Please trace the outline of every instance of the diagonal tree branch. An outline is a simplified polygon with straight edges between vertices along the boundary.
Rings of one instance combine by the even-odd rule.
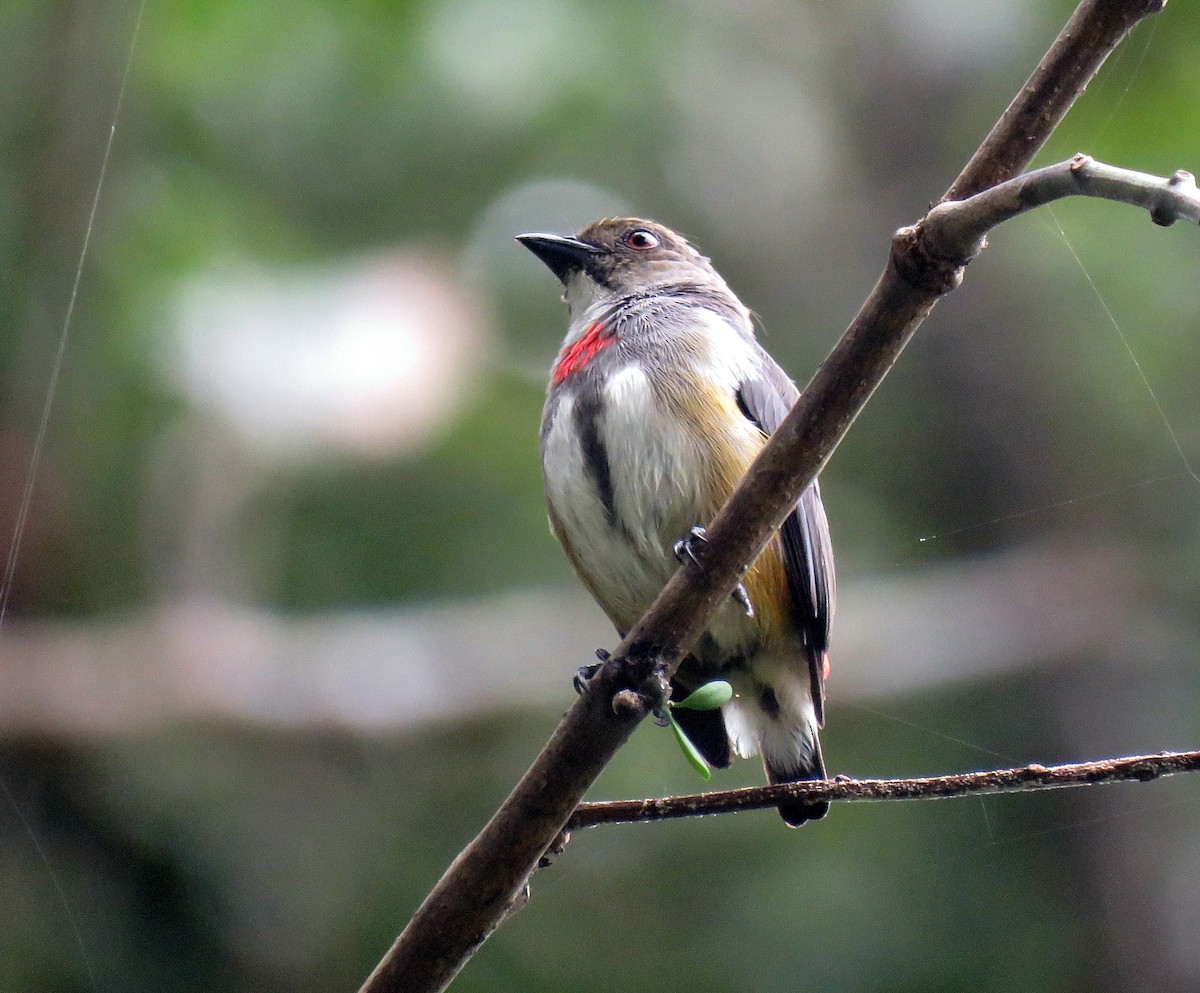
[[[783,799],[846,801],[873,801],[948,798],[978,794],[1028,792],[1128,781],[1148,782],[1169,775],[1200,771],[1200,751],[1163,753],[1046,767],[1034,764],[1025,767],[922,778],[890,780],[857,780],[842,776],[834,780],[785,784],[652,799],[582,803],[568,822],[567,831],[605,824],[644,822],[775,807]]]
[[[730,594],[741,572],[769,540],[802,490],[813,480],[938,298],[958,285],[968,258],[943,258],[922,249],[919,224],[897,235],[889,263],[861,310],[720,513],[709,526],[703,566],[684,565],[559,724],[550,741],[498,811],[448,869],[362,987],[362,993],[429,993],[444,989],[511,908],[536,867],[592,783],[648,711],[642,688],[654,692],[677,666],[714,611]],[[1166,0],[1084,0],[1037,69],[946,195],[955,199],[1009,179],[1025,168],[1112,50],[1138,21],[1161,8]]]

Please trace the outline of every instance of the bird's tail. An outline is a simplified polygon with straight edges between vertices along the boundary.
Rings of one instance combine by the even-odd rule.
[[[764,758],[764,767],[770,784],[823,779],[827,777],[816,727],[812,727],[811,749],[790,757],[786,763],[782,763],[777,755]],[[789,826],[798,827],[808,821],[823,818],[829,810],[829,801],[795,801],[782,802],[778,807],[780,815]]]

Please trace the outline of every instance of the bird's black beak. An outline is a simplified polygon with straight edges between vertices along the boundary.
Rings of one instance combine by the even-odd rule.
[[[600,252],[598,248],[574,237],[540,233],[529,233],[516,236],[517,240],[539,258],[559,279],[565,285],[570,274],[586,268],[589,262]]]

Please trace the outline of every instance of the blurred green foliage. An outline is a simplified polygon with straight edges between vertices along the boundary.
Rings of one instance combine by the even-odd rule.
[[[215,439],[254,470],[220,535],[233,541],[245,600],[298,613],[571,583],[545,525],[535,447],[543,381],[564,322],[554,283],[510,241],[519,230],[567,223],[574,210],[635,210],[687,231],[761,317],[768,346],[801,382],[836,339],[884,261],[888,235],[942,191],[1064,21],[1071,4],[951,5],[706,4],[528,0],[258,4],[169,0],[145,5],[9,612],[30,618],[103,617],[167,600],[209,463],[189,438]],[[551,729],[556,714],[533,710],[372,740],[222,726],[171,728],[122,740],[7,739],[1,752],[0,991],[354,989],[448,862],[500,801]],[[483,948],[454,989],[951,991],[1186,990],[1197,976],[1169,973],[1164,930],[1129,931],[1128,917],[1152,906],[1138,868],[1116,860],[1116,841],[1155,853],[1167,828],[1196,821],[1196,787],[1175,782],[1092,793],[834,809],[828,820],[793,834],[769,814],[584,833],[534,883],[534,900]],[[1197,232],[1157,229],[1125,207],[1071,202],[997,232],[960,293],[944,301],[838,452],[823,479],[843,576],[852,577],[1038,540],[1126,543],[1151,580],[1185,661],[1197,650],[1198,492],[1162,419],[1188,454],[1200,451]],[[471,379],[435,431],[387,457],[284,458],[250,452],[170,374],[182,289],[220,265],[318,266],[395,247],[432,261],[486,313]],[[0,11],[0,368],[5,383],[0,520],[15,517],[138,9],[133,2],[8,0]],[[1195,669],[1179,661],[1147,689],[1133,660],[1102,685],[1086,659],[1047,672],[861,705],[833,697],[826,749],[835,771],[888,775],[1067,757],[1080,743],[1065,731],[1072,689],[1104,700],[1197,698]],[[1198,165],[1200,9],[1179,1],[1134,33],[1038,161],[1083,152],[1160,174]],[[696,785],[663,733],[647,727],[606,773],[597,795],[648,795]],[[1195,741],[1195,718],[1152,728],[1114,720],[1095,731],[1095,748],[1151,750]],[[1195,906],[1194,880],[1160,881],[1181,907]],[[579,185],[578,201],[539,202],[557,181]],[[719,783],[757,782],[758,769],[743,762]]]

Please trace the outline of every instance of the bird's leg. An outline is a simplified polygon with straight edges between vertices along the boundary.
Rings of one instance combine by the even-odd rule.
[[[702,564],[697,554],[696,547],[697,543],[704,543],[708,541],[705,527],[696,524],[689,531],[687,535],[673,546],[674,553],[678,561],[682,563],[688,558],[697,566],[703,568]],[[739,581],[731,593],[731,597],[743,610],[747,617],[754,617],[754,609],[744,585]]]

